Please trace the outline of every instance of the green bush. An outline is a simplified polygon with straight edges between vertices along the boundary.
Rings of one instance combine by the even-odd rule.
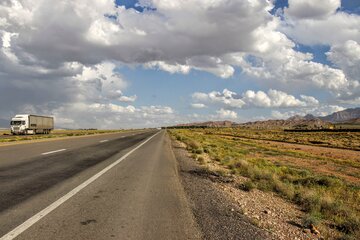
[[[199,149],[201,146],[199,142],[198,144],[198,142],[194,140],[190,140],[187,144],[190,149]]]
[[[244,191],[250,191],[255,188],[256,188],[256,187],[255,183],[250,180],[247,181],[241,184],[239,184],[238,188]]]
[[[199,163],[199,164],[204,165],[205,164],[205,160],[204,157],[200,156],[201,157],[197,157],[199,158],[197,159]]]
[[[197,154],[202,154],[203,152],[203,150],[202,149],[198,149],[194,152]]]

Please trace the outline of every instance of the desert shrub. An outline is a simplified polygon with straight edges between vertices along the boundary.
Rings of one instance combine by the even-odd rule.
[[[297,197],[297,202],[303,207],[306,212],[310,212],[319,211],[321,210],[321,204],[320,206],[321,200],[321,198],[319,193],[313,190],[309,189],[305,189],[301,191],[301,192]]]
[[[196,149],[195,153],[198,154],[202,154],[203,152],[203,150],[201,149]]]
[[[243,183],[239,184],[238,188],[244,191],[250,191],[255,188],[256,188],[256,186],[254,182],[250,180],[247,181],[246,181]]]
[[[322,216],[319,212],[315,211],[313,212],[311,212],[305,215],[302,220],[303,226],[308,227],[311,225],[317,226],[315,225],[317,225],[321,222],[322,218]]]
[[[295,189],[293,185],[285,183],[276,178],[273,179],[274,187],[274,191],[278,193],[288,199],[291,200],[294,198],[295,194]]]
[[[202,145],[198,142],[194,140],[190,140],[187,144],[190,149],[199,149],[201,146]]]
[[[298,184],[300,185],[309,187],[319,185],[317,186],[332,187],[337,187],[343,184],[341,182],[340,180],[333,177],[323,176],[308,176],[310,177],[300,178],[294,181],[294,184]]]
[[[204,157],[201,156],[197,158],[197,159],[200,165],[201,163],[201,165],[205,164],[205,160]]]

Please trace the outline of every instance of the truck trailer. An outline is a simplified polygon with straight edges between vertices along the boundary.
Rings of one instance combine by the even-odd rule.
[[[11,119],[11,123],[10,124],[11,128],[11,132],[13,135],[24,134],[49,134],[54,128],[54,118],[52,117],[46,116],[42,116],[27,114],[20,114]]]

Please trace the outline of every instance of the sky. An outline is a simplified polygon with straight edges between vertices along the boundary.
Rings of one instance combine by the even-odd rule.
[[[105,129],[159,127],[191,122],[226,120],[241,122],[268,119],[285,119],[296,114],[302,115],[309,114],[322,116],[348,108],[360,106],[360,0],[176,0],[60,0],[56,1],[36,0],[1,0],[0,5],[0,120],[8,120],[16,114],[53,115],[57,126],[67,128],[94,128]]]

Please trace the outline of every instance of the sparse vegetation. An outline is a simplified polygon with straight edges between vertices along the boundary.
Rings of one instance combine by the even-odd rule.
[[[331,135],[327,133],[290,133],[282,134],[270,131],[244,131],[231,128],[227,129],[214,129],[170,130],[171,134],[186,144],[190,153],[195,149],[194,153],[197,157],[197,150],[201,149],[210,159],[227,169],[233,174],[238,174],[249,179],[238,188],[248,191],[257,188],[263,191],[271,191],[301,206],[306,213],[304,220],[304,225],[314,225],[323,224],[335,228],[347,236],[356,236],[360,230],[360,162],[313,154],[299,150],[291,150],[267,145],[265,141],[261,142],[252,138],[279,140],[300,143],[311,144],[311,141],[321,141],[323,145],[335,147],[352,147],[357,150],[360,145],[359,133],[335,133]],[[320,166],[332,166],[326,171],[319,171],[312,166],[316,164]],[[346,145],[350,139],[352,144]],[[308,162],[312,164],[304,164]]]
[[[231,137],[235,139],[243,138],[244,139],[252,139],[269,140],[274,141],[295,143],[320,146],[340,148],[356,150],[360,150],[360,132],[285,132],[282,130],[249,129],[245,128],[219,128],[217,129],[209,128],[204,130],[204,133],[210,135],[214,134],[217,135],[221,135]]]

